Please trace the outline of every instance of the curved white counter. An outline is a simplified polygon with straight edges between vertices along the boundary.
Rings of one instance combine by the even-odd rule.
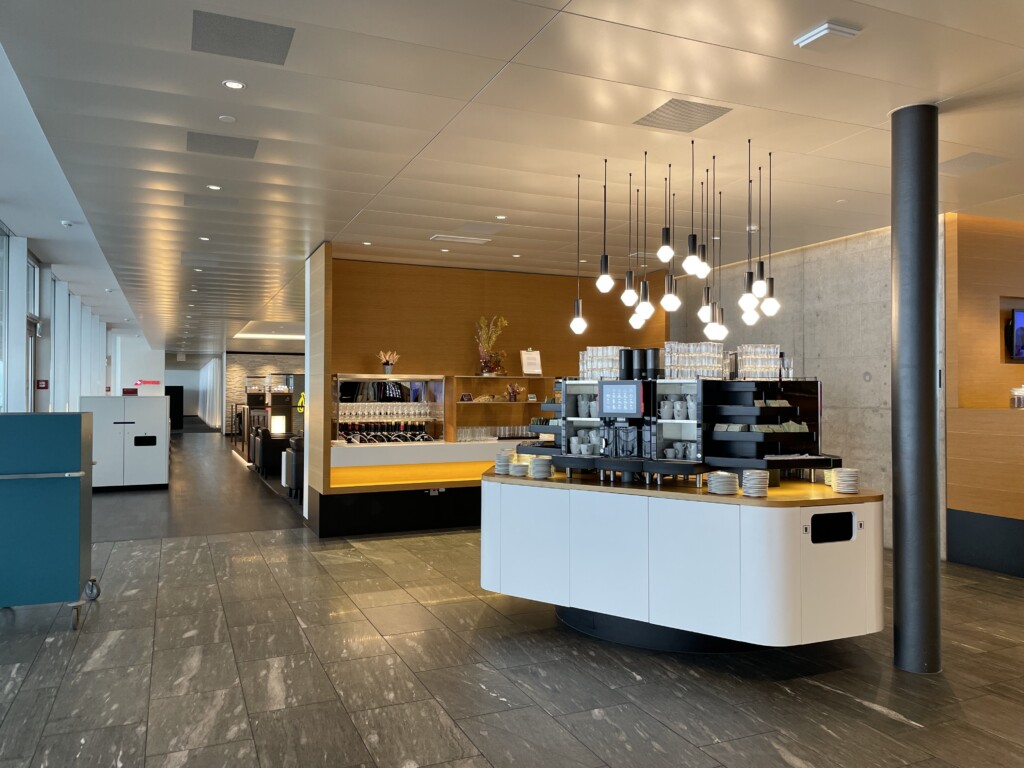
[[[878,493],[840,494],[823,485],[786,481],[763,499],[712,495],[691,485],[625,486],[557,474],[549,481],[496,475],[490,469],[482,478],[481,586],[492,591],[676,629],[766,646],[790,646],[879,632],[883,627],[882,542],[882,495]],[[814,540],[837,534],[849,540],[819,542]]]

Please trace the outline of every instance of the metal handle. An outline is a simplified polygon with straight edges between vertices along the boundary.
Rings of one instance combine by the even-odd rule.
[[[86,473],[83,471],[75,472],[38,473],[28,474],[20,474],[0,475],[0,481],[5,480],[38,479],[50,479],[79,478],[84,477]]]

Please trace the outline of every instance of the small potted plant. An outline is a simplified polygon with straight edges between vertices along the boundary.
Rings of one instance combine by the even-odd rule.
[[[505,358],[505,351],[495,351],[494,346],[498,337],[508,324],[507,320],[501,316],[495,316],[489,319],[482,316],[478,321],[475,339],[477,341],[482,375],[489,376],[504,374],[503,362]]]
[[[382,351],[377,352],[377,356],[383,366],[383,371],[386,376],[392,374],[395,363],[399,360],[400,356],[396,351]]]
[[[509,383],[506,388],[506,394],[509,402],[517,402],[519,396],[526,388],[516,383]]]

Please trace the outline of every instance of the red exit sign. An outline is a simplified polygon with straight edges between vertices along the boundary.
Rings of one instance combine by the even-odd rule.
[[[135,382],[133,386],[157,386],[161,384],[160,380],[144,380],[140,379]]]

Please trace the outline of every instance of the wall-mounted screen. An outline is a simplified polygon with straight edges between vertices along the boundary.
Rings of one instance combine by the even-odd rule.
[[[641,381],[600,381],[598,393],[599,417],[604,418],[639,418],[643,416]]]

